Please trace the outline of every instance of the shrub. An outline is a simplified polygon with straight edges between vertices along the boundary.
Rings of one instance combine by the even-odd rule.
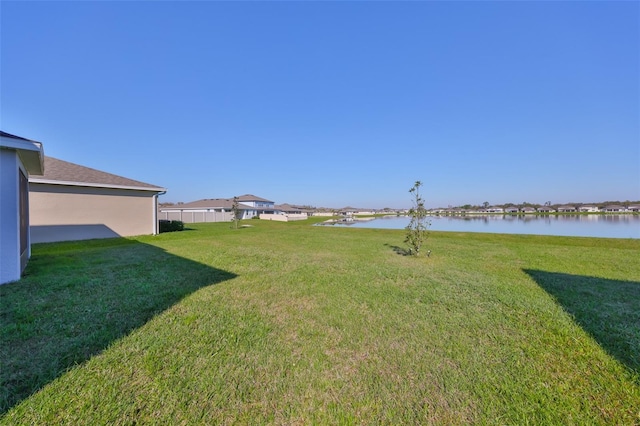
[[[177,220],[160,220],[159,223],[159,233],[170,232],[180,231],[184,230],[184,222]]]
[[[407,243],[409,247],[409,254],[415,256],[419,256],[421,248],[428,237],[428,229],[430,225],[430,221],[427,219],[428,213],[424,204],[424,200],[421,195],[420,192],[421,181],[416,181],[414,186],[408,191],[414,195],[413,206],[409,211],[410,222],[406,228],[406,234],[405,243]],[[427,256],[430,256],[431,250],[427,251]]]

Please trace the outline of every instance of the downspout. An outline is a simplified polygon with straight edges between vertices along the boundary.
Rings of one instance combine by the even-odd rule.
[[[158,235],[159,233],[158,211],[158,196],[166,194],[166,191],[162,191],[153,195],[154,201],[154,211],[153,216],[154,224],[153,235]]]

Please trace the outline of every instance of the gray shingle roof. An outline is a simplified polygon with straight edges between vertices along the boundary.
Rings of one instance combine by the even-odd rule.
[[[161,192],[166,190],[164,188],[98,170],[61,160],[52,157],[44,156],[45,172],[43,176],[39,176],[34,178],[30,178],[30,182],[37,183],[52,183],[85,186],[110,187],[148,190]]]
[[[292,211],[298,211],[298,212],[302,211],[300,208],[293,206],[289,204],[285,203],[285,204],[276,205],[274,206],[274,210],[287,211],[291,212]]]
[[[269,200],[250,194],[244,194],[246,195],[239,196],[237,197],[239,202],[248,201],[257,201],[268,202],[273,203],[273,201]]]

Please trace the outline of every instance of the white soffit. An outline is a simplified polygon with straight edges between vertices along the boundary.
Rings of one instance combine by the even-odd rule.
[[[42,144],[39,142],[27,140],[26,139],[0,136],[0,147],[4,149],[15,150],[19,156],[28,173],[32,175],[43,175],[44,171],[44,156]]]

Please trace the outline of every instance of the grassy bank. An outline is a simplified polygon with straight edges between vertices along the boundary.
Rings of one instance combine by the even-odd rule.
[[[640,418],[640,241],[484,234],[432,233],[428,244],[433,254],[428,260],[400,256],[404,231],[309,226],[309,222],[284,223],[249,221],[250,227],[233,230],[226,224],[199,224],[184,232],[128,239],[36,245],[25,277],[20,282],[0,287],[2,423],[128,424],[135,422],[164,424],[232,423],[321,424],[458,424],[481,423],[520,424],[639,424]]]

